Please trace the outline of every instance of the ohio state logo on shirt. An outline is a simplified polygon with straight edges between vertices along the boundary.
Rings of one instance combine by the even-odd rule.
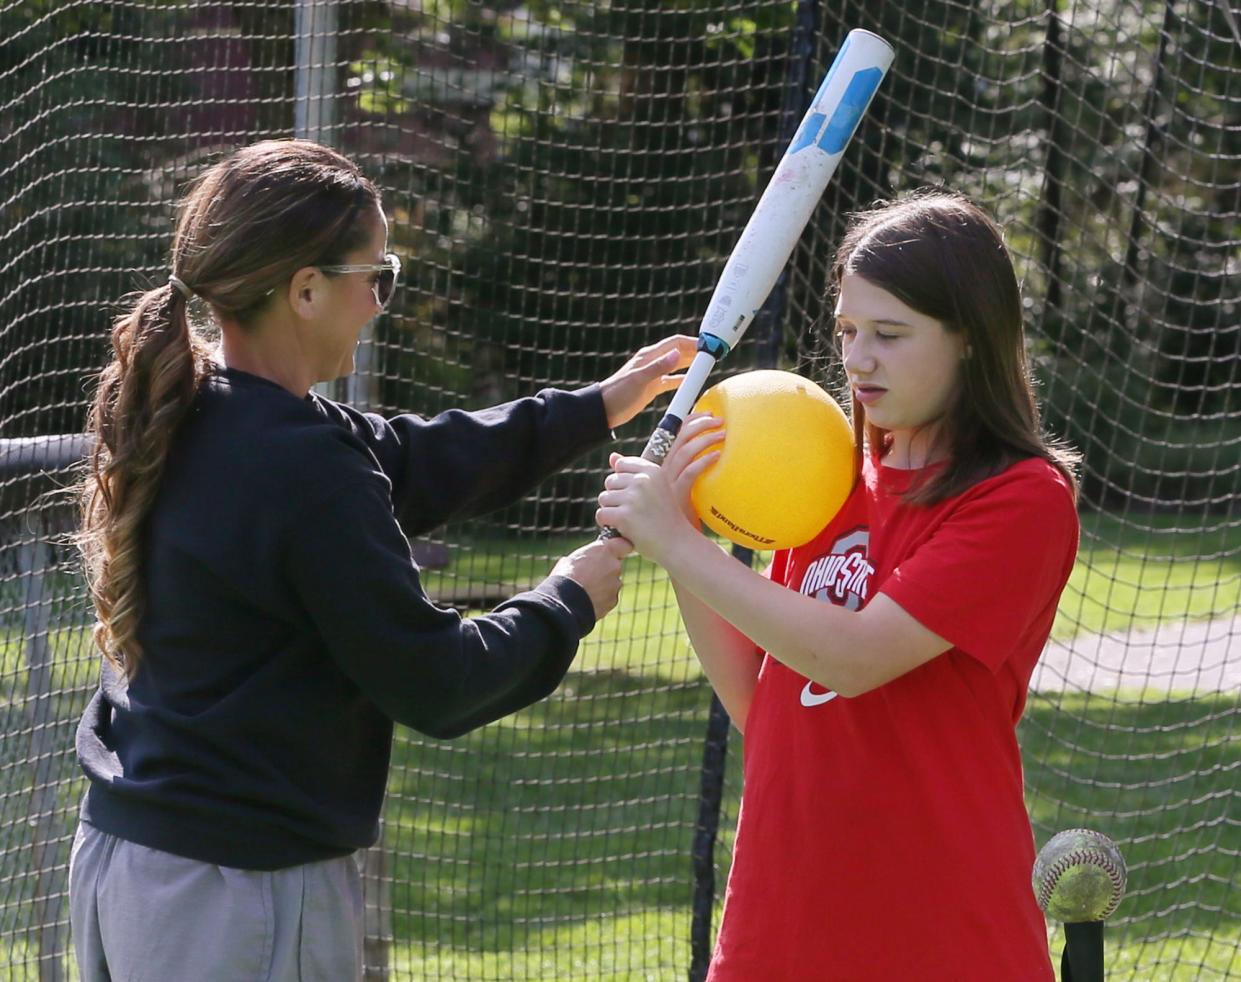
[[[864,528],[857,528],[843,535],[834,542],[829,552],[808,564],[799,587],[799,593],[856,611],[861,607],[868,595],[869,580],[875,569],[866,559],[870,533]],[[809,709],[836,699],[837,693],[808,681],[800,693],[800,704]]]
[[[869,531],[860,527],[836,539],[828,553],[811,562],[806,569],[799,590],[802,594],[839,605],[854,611],[859,610],[868,595],[869,578],[875,571],[867,559]]]

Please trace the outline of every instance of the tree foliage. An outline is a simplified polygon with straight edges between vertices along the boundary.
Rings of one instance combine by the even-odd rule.
[[[383,404],[426,410],[593,378],[638,344],[673,331],[694,332],[715,279],[804,105],[849,27],[868,27],[893,42],[898,58],[791,266],[782,311],[790,358],[817,357],[826,264],[849,211],[914,185],[941,183],[976,195],[1003,219],[1024,280],[1032,347],[1053,425],[1085,450],[1090,500],[1162,499],[1175,491],[1217,500],[1237,482],[1238,236],[1241,112],[1232,29],[1217,5],[1125,0],[1068,5],[1054,0],[819,5],[709,0],[530,0],[339,0],[334,141],[384,184],[395,246],[408,258],[409,281],[378,335]],[[292,134],[294,18],[288,3],[59,2],[26,0],[0,7],[0,168],[4,205],[0,273],[0,414],[8,435],[71,428],[81,420],[81,372],[101,355],[108,304],[146,277],[160,277],[176,189],[217,151],[261,137]],[[1199,423],[1222,463],[1203,468],[1191,458]],[[1194,475],[1174,488],[1166,470]]]

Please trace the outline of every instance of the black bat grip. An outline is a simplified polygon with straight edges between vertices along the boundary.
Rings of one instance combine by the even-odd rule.
[[[676,439],[683,421],[678,417],[666,413],[652,433],[641,455],[643,459],[662,465]],[[621,533],[617,529],[605,526],[600,531],[598,539],[605,540],[620,537]]]

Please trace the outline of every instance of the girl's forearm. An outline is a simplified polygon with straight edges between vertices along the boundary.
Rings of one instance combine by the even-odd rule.
[[[706,538],[696,533],[679,539],[659,557],[676,586],[678,599],[687,592],[732,626],[738,634],[808,678],[848,696],[871,687],[866,663],[869,653],[858,615],[841,607],[816,601],[777,584],[732,559]],[[736,678],[728,678],[730,695]]]
[[[690,591],[673,580],[673,586],[684,623],[695,653],[708,679],[737,729],[743,731],[750,704],[752,700],[762,656],[752,641]]]
[[[700,534],[692,533],[672,536],[659,549],[659,560],[682,591],[690,592],[774,658],[809,679],[846,697],[861,695],[900,676],[952,648],[951,643],[924,626],[881,591],[858,612],[800,594],[771,581],[730,558]]]

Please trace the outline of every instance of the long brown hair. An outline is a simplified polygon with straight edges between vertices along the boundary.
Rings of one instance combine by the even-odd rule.
[[[1079,455],[1043,433],[1026,354],[1019,284],[1000,228],[990,216],[964,196],[942,191],[920,191],[855,215],[835,255],[828,297],[835,295],[845,274],[855,274],[892,295],[914,310],[940,321],[949,332],[962,335],[967,356],[961,363],[961,388],[939,431],[949,458],[946,466],[912,489],[906,500],[925,505],[945,500],[1022,459],[1043,458],[1061,470],[1076,493],[1074,470]],[[859,449],[864,445],[876,461],[885,453],[891,435],[867,420],[864,406],[854,398],[851,412]]]
[[[155,500],[171,442],[210,367],[208,342],[190,320],[187,297],[171,281],[130,299],[129,309],[114,320],[111,338],[114,355],[99,378],[87,424],[95,440],[80,494],[82,519],[78,538],[97,616],[93,639],[103,654],[132,680],[142,655],[136,635],[144,604],[141,558],[144,525]],[[242,149],[209,167],[191,185],[180,206],[171,253],[171,275],[208,305],[216,319],[249,327],[298,268],[334,264],[367,242],[379,193],[351,161],[331,150],[305,140],[266,141]]]

